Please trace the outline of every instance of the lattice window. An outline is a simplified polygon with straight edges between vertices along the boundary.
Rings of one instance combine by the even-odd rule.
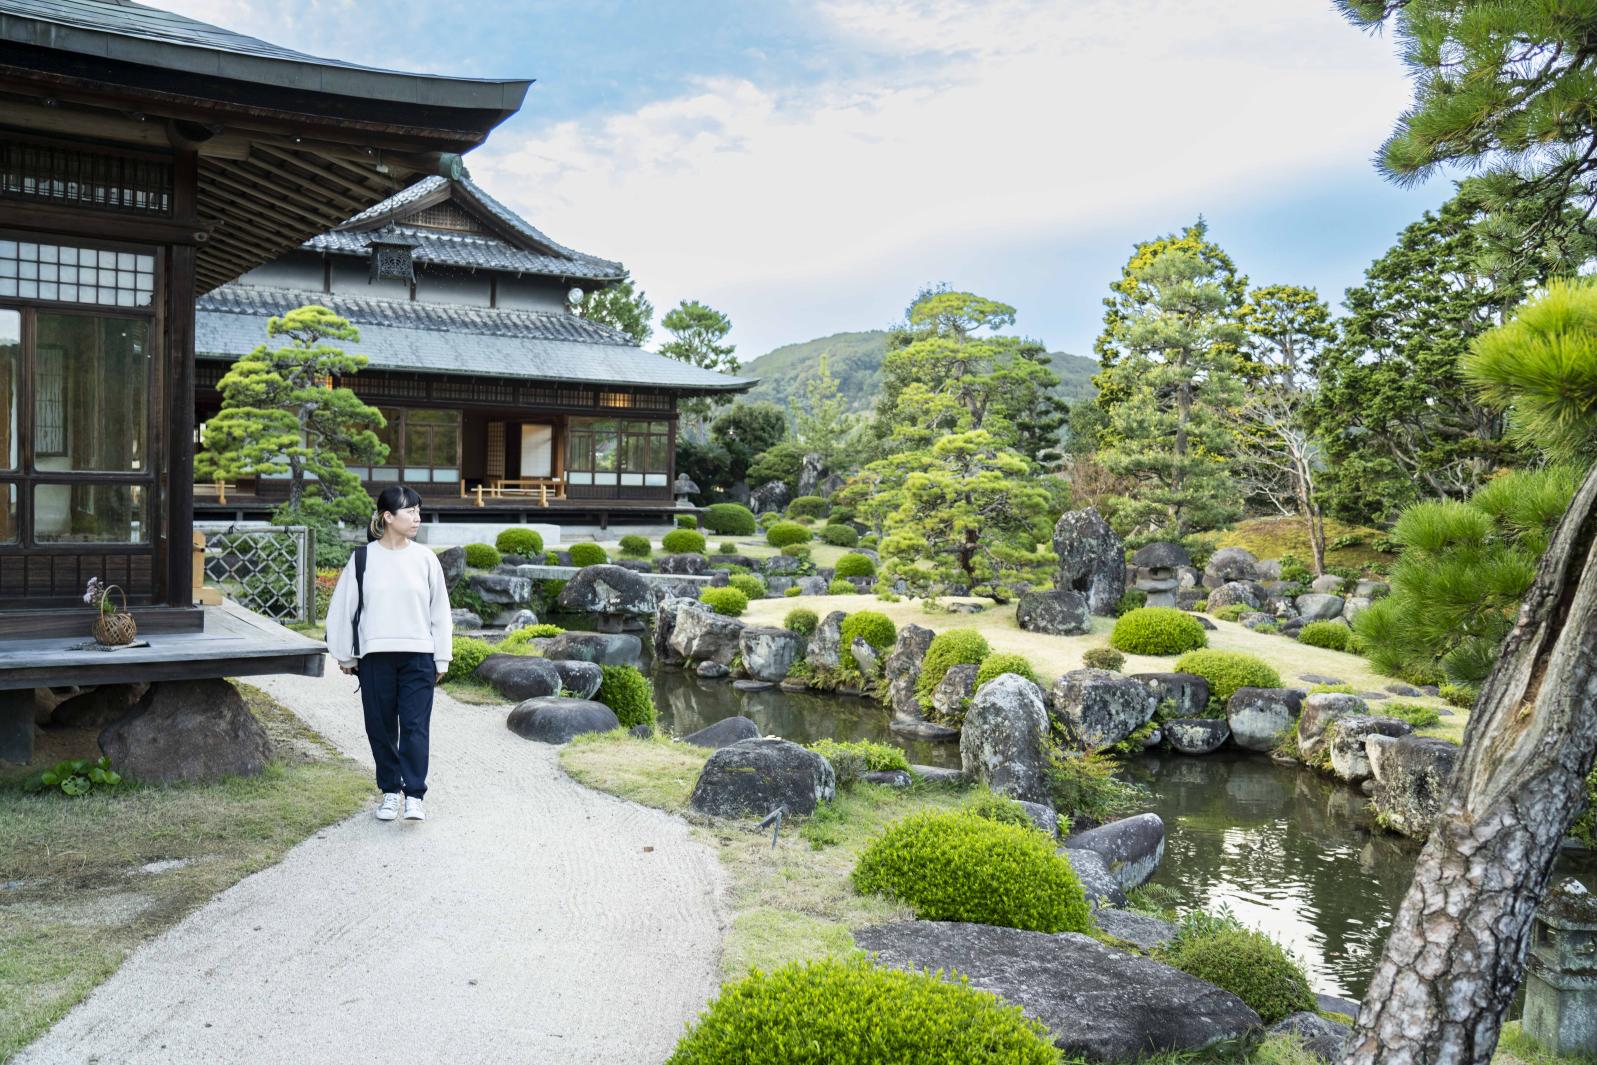
[[[405,224],[429,228],[471,233],[481,233],[485,231],[477,221],[454,205],[449,203],[442,203],[424,209],[405,219]]]
[[[599,391],[598,396],[598,405],[607,408],[629,408],[633,406],[633,396],[630,392],[612,391]]]
[[[506,459],[505,450],[505,422],[492,422],[487,424],[486,457],[487,476],[491,478],[503,478],[505,474]]]
[[[363,394],[425,399],[428,395],[427,381],[417,377],[362,375],[357,380],[357,392]]]
[[[515,401],[515,387],[509,384],[478,381],[473,382],[453,381],[443,381],[433,384],[433,397],[438,400],[453,400],[477,402],[494,402],[511,403]]]
[[[64,352],[60,347],[40,347],[36,351],[35,384],[35,453],[40,457],[58,457],[66,454],[66,420]]]
[[[150,307],[154,296],[154,255],[45,243],[0,239],[0,296],[121,307]]]
[[[167,161],[112,155],[72,148],[8,141],[0,144],[0,196],[23,198],[148,215],[170,215],[172,211],[173,165]]]
[[[582,407],[590,407],[594,405],[594,395],[591,391],[584,389],[573,389],[561,388],[558,392],[558,402],[563,405]]]

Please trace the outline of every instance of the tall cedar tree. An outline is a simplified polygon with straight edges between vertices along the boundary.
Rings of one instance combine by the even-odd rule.
[[[364,522],[371,507],[357,477],[346,470],[344,459],[363,465],[383,462],[388,451],[373,431],[386,425],[379,410],[360,401],[349,387],[333,387],[334,378],[348,377],[367,365],[365,356],[348,354],[325,341],[359,342],[358,329],[323,306],[309,304],[268,320],[267,337],[287,337],[289,344],[274,350],[264,343],[234,363],[218,384],[223,400],[221,411],[203,426],[203,449],[195,455],[195,473],[207,480],[289,473],[288,511],[306,509],[321,516]],[[316,493],[307,495],[313,475]]]
[[[619,281],[586,296],[579,309],[580,316],[614,328],[629,337],[633,343],[640,346],[647,343],[653,333],[652,323],[654,308],[644,292],[637,285],[629,273]]]
[[[1242,400],[1241,347],[1244,332],[1238,321],[1246,286],[1223,251],[1206,239],[1206,226],[1201,220],[1181,233],[1138,245],[1108,301],[1105,328],[1095,348],[1106,363],[1095,379],[1106,418],[1100,434],[1102,464],[1134,486],[1132,491],[1110,501],[1114,521],[1128,536],[1180,538],[1191,531],[1219,526],[1239,514],[1239,490],[1227,463],[1235,442],[1234,406]]]
[[[663,317],[661,325],[672,337],[658,347],[659,354],[705,369],[734,375],[739,367],[734,345],[724,342],[732,327],[729,316],[699,302],[684,300]],[[680,404],[684,430],[700,442],[704,441],[711,411],[732,401],[729,397],[686,400]]]

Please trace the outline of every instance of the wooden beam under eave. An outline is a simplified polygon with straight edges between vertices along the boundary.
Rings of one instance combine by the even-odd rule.
[[[327,201],[328,208],[352,214],[365,210],[371,204],[360,202],[328,186],[326,170],[316,169],[307,174],[297,174],[265,157],[266,152],[256,151],[250,153],[247,160],[251,168],[261,169],[286,181],[293,182],[303,191],[308,191]]]
[[[330,181],[341,186],[362,200],[373,196],[378,197],[366,206],[382,200],[390,194],[386,189],[393,183],[389,178],[372,170],[363,168],[350,161],[317,155],[316,159],[330,165],[320,166],[304,157],[301,153],[288,151],[265,143],[258,143],[256,147],[263,154],[274,157],[284,162],[307,167],[314,167]],[[340,168],[360,173],[360,179],[351,178],[340,172]],[[375,182],[375,186],[366,182],[368,176]],[[370,165],[375,166],[375,160],[367,160]]]
[[[252,185],[235,171],[231,172],[211,163],[202,170],[202,178],[230,188],[268,212],[274,211],[294,215],[313,228],[302,236],[302,240],[331,228],[337,221],[329,221],[329,216],[312,212],[301,206],[287,195],[287,191],[270,186],[264,189]],[[274,193],[281,198],[274,202]]]

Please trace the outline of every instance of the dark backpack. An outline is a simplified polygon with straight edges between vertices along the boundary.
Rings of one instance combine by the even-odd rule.
[[[354,570],[357,588],[357,603],[353,616],[353,629],[352,652],[354,657],[358,659],[361,653],[359,627],[363,609],[363,581],[367,558],[367,546],[360,546],[353,552]]]

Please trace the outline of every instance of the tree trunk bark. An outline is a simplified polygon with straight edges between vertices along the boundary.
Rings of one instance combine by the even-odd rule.
[[[1348,1046],[1347,1065],[1488,1065],[1522,973],[1532,916],[1545,891],[1559,846],[1579,807],[1597,743],[1597,467],[1593,467],[1566,512],[1539,567],[1537,577],[1469,720],[1459,767],[1448,798],[1419,859],[1411,886],[1399,909]]]

